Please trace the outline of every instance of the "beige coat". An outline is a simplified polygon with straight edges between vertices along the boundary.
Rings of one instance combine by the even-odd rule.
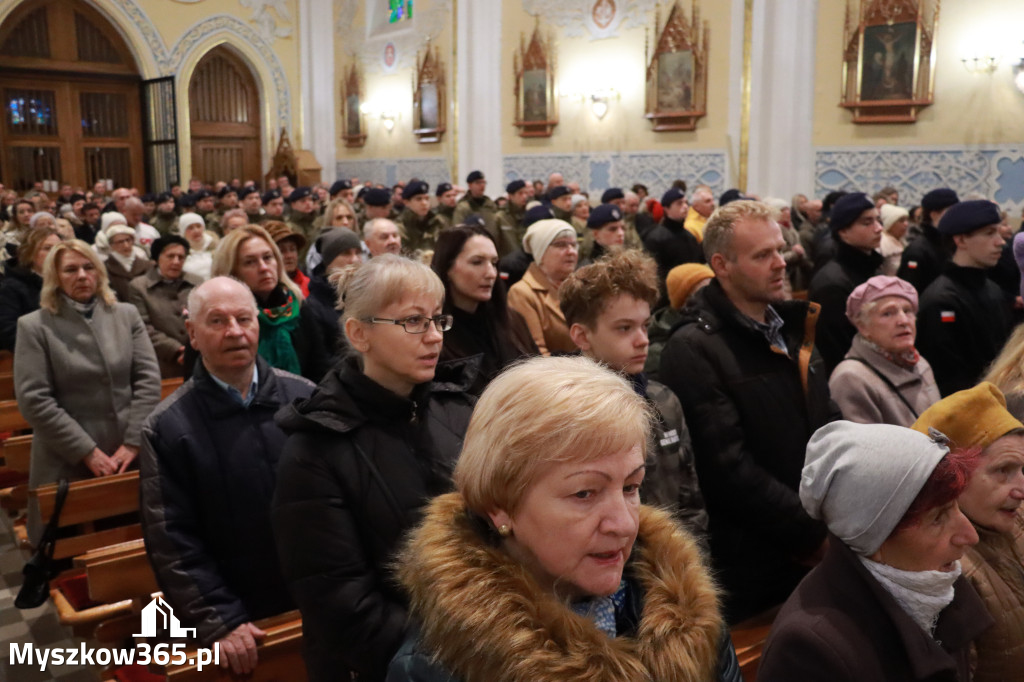
[[[185,326],[183,313],[189,293],[203,282],[197,277],[187,273],[174,282],[167,281],[161,276],[158,267],[154,267],[146,274],[131,280],[129,292],[130,300],[138,309],[159,361],[161,377],[167,378],[184,376],[184,366],[177,362],[179,349],[188,344],[188,336]]]
[[[1011,537],[976,526],[980,540],[978,544],[967,549],[961,561],[963,573],[981,597],[990,613],[996,619],[996,624],[975,641],[977,655],[975,663],[973,682],[1007,682],[1024,678],[1024,508],[1017,513],[1015,531]]]
[[[897,365],[877,351],[858,333],[844,359],[837,365],[829,381],[830,395],[841,410],[844,418],[851,421],[870,424],[882,423],[908,427],[914,423],[918,415],[941,398],[929,363],[922,356],[912,370]],[[888,378],[918,414],[914,415],[886,383],[861,362],[849,358],[862,358]]]
[[[549,356],[554,352],[573,352],[577,350],[569,334],[567,323],[559,305],[558,299],[550,281],[536,263],[532,263],[523,278],[508,291],[508,305],[524,316],[531,334],[542,355]]]

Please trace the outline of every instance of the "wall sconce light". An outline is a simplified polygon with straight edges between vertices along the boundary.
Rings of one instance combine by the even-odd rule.
[[[372,118],[378,118],[385,129],[390,133],[395,127],[396,121],[400,119],[400,114],[396,109],[383,108],[379,103],[373,102],[365,102],[360,105],[361,113]]]
[[[612,99],[619,100],[621,95],[615,89],[605,89],[590,93],[589,97],[592,111],[596,117],[600,120],[607,114],[609,107],[609,103]]]
[[[394,129],[397,117],[399,116],[394,112],[389,110],[380,112],[380,118],[383,125],[389,133]]]
[[[962,58],[961,61],[967,71],[972,74],[990,74],[994,72],[998,66],[998,57],[989,55],[980,57],[976,56],[970,58],[966,57]]]

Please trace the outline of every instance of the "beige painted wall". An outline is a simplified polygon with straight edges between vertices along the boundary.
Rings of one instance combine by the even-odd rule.
[[[697,130],[689,132],[653,132],[649,121],[644,118],[645,98],[645,29],[621,29],[618,37],[591,41],[589,36],[568,38],[556,27],[541,23],[542,30],[553,31],[557,52],[556,88],[563,94],[583,93],[602,88],[615,88],[622,98],[611,103],[607,115],[599,121],[591,112],[589,104],[564,96],[559,98],[559,124],[550,138],[521,138],[512,124],[515,109],[513,55],[518,49],[521,34],[529,41],[536,21],[523,10],[521,0],[503,0],[503,24],[500,96],[502,101],[502,149],[504,154],[652,151],[725,148],[728,119],[728,89],[731,3],[719,0],[701,0],[701,18],[709,21],[710,33],[707,115],[699,121]],[[653,12],[645,24],[653,31]],[[663,2],[661,22],[667,18]],[[690,3],[685,1],[686,16],[690,11]]]
[[[336,33],[335,47],[336,69],[336,128],[338,132],[337,157],[339,162],[358,160],[433,157],[451,158],[454,130],[453,109],[455,60],[451,46],[453,22],[451,12],[435,0],[415,0],[413,22],[430,13],[443,12],[442,16],[431,18],[443,23],[443,28],[431,43],[438,48],[446,72],[446,131],[439,143],[420,144],[412,133],[413,125],[414,62],[417,51],[422,59],[426,46],[426,37],[419,29],[378,39],[366,38],[365,2],[361,0],[340,0],[346,3],[354,3],[357,9],[352,24],[363,44],[355,48]],[[379,117],[367,115],[363,117],[367,139],[363,147],[346,147],[340,136],[344,130],[341,107],[342,81],[350,65],[357,62],[362,66],[364,81],[363,98],[371,107],[393,111],[398,115],[393,131],[387,131]],[[384,43],[391,41],[409,64],[395,69],[394,73],[385,73],[381,67]],[[341,6],[335,2],[335,22]]]
[[[819,0],[814,129],[814,146],[976,145],[1020,143],[1024,140],[1024,95],[1014,88],[1010,62],[1018,60],[1024,51],[1020,29],[1024,24],[1024,3],[1019,0],[943,0],[937,29],[934,104],[920,112],[917,124],[854,125],[851,112],[838,106],[841,84],[843,26],[846,0]],[[961,58],[988,54],[1003,57],[999,66],[993,74],[971,74],[962,66]]]

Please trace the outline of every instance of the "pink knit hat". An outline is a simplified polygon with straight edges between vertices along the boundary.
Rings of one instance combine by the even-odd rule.
[[[854,289],[847,299],[846,316],[854,324],[862,308],[869,303],[888,296],[901,296],[911,303],[916,314],[919,305],[917,290],[909,283],[897,277],[880,275],[871,278]]]

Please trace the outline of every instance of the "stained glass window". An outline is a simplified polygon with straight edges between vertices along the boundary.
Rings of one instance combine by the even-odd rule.
[[[413,0],[388,0],[388,24],[394,24],[404,20],[411,19],[413,14]]]

